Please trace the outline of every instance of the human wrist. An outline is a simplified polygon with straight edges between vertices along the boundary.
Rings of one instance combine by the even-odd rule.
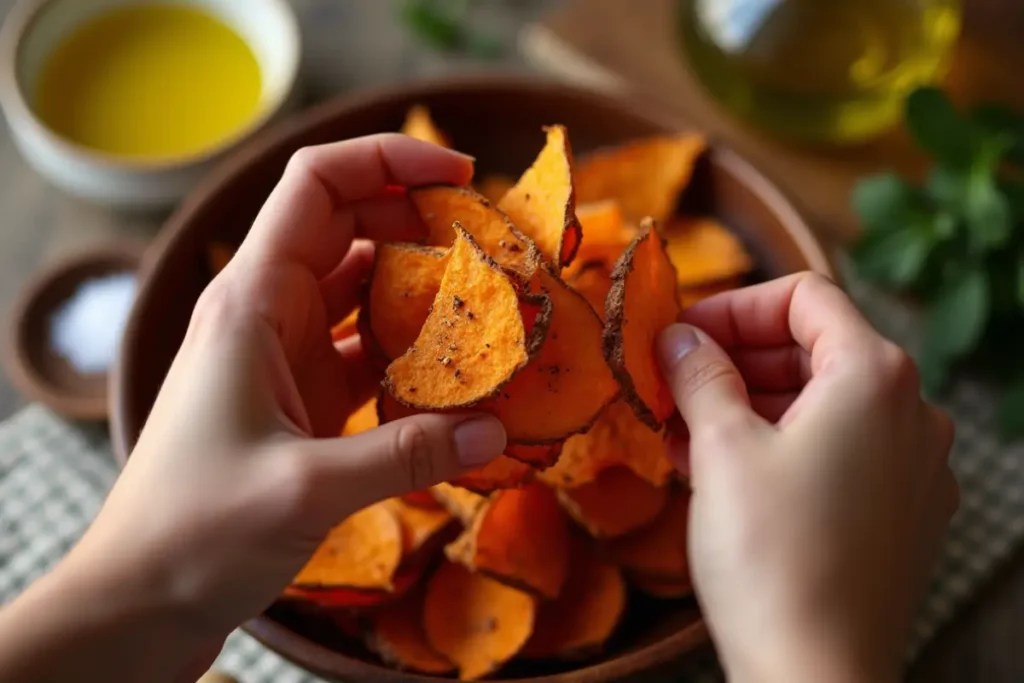
[[[847,641],[832,645],[817,637],[791,639],[791,645],[772,642],[767,638],[758,645],[741,652],[723,654],[722,663],[730,683],[899,683],[898,664],[888,665],[861,655]]]

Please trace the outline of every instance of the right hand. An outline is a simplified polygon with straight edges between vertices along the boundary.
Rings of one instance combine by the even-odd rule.
[[[947,461],[954,437],[951,419],[921,398],[917,370],[905,352],[876,333],[838,286],[819,276],[804,273],[713,297],[690,308],[658,339],[662,364],[689,435],[675,442],[676,461],[690,474],[693,491],[688,543],[696,592],[730,681],[842,682],[897,681],[910,629],[948,522],[958,505],[958,488]]]

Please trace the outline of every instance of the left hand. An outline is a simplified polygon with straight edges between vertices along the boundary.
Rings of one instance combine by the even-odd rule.
[[[360,239],[411,240],[425,229],[408,199],[386,188],[434,183],[467,184],[473,172],[470,158],[399,135],[378,135],[299,151],[293,158],[235,257],[199,298],[185,338],[129,462],[93,526],[68,560],[78,567],[116,577],[128,597],[168,605],[215,642],[240,623],[265,609],[304,565],[330,528],[353,512],[373,502],[450,479],[501,454],[507,441],[499,420],[489,416],[418,415],[353,437],[337,438],[348,415],[374,395],[380,378],[355,337],[334,347],[328,328],[357,307],[360,286],[372,264],[372,243]]]

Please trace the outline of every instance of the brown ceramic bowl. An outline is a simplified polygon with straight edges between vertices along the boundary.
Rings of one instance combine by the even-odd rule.
[[[516,174],[527,167],[542,144],[541,125],[558,122],[567,125],[577,157],[594,148],[675,129],[669,120],[633,109],[629,103],[555,84],[494,77],[407,86],[362,94],[329,102],[284,124],[226,162],[175,214],[156,243],[127,331],[112,395],[112,434],[116,452],[122,461],[135,442],[187,326],[194,303],[209,280],[205,249],[212,239],[238,244],[294,151],[299,148],[376,132],[398,130],[407,109],[415,103],[426,103],[441,126],[452,135],[455,148],[477,157],[478,174],[494,171]],[[731,151],[716,146],[697,174],[686,201],[691,209],[716,214],[742,236],[761,263],[763,277],[811,269],[833,276],[833,270],[822,246],[785,198],[762,175]],[[637,598],[618,636],[602,656],[584,663],[555,666],[514,665],[497,679],[563,683],[598,682],[636,679],[659,680],[659,672],[698,651],[707,652],[708,636],[693,602],[658,604]],[[247,630],[270,648],[310,670],[330,678],[368,683],[412,683],[434,679],[384,668],[369,652],[332,629],[328,622],[279,605],[246,625]]]

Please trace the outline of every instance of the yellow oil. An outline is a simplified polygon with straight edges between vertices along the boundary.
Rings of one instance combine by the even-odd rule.
[[[261,73],[253,52],[240,36],[214,16],[197,8],[168,2],[126,6],[102,14],[74,30],[45,61],[35,89],[34,107],[41,120],[57,134],[73,142],[110,155],[157,160],[185,157],[201,153],[232,137],[256,115],[261,93]]]
[[[680,0],[680,15],[683,45],[691,68],[709,91],[728,108],[747,121],[785,137],[811,142],[852,143],[873,137],[897,123],[906,94],[916,86],[934,82],[944,76],[961,22],[961,0]]]

